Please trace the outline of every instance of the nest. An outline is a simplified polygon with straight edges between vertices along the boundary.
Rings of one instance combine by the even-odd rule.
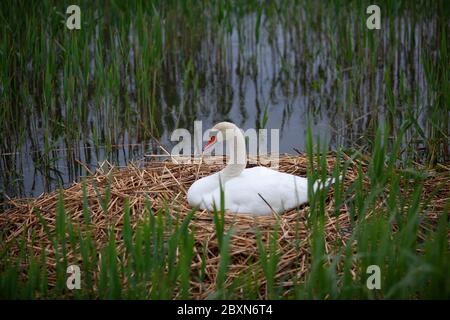
[[[114,228],[120,244],[125,201],[129,201],[131,222],[134,229],[143,216],[147,198],[150,199],[151,207],[154,213],[165,206],[171,207],[170,214],[183,219],[191,210],[186,199],[186,193],[190,185],[197,179],[211,174],[221,168],[217,165],[179,164],[168,161],[153,161],[131,164],[126,167],[115,167],[105,163],[88,177],[86,190],[89,207],[91,211],[92,235],[99,249],[107,242],[109,228]],[[258,250],[255,230],[259,230],[263,241],[267,241],[275,226],[278,225],[278,248],[279,260],[276,277],[277,285],[289,289],[294,283],[294,279],[304,279],[310,265],[310,231],[307,227],[309,205],[304,205],[281,215],[259,216],[225,214],[225,231],[233,226],[233,233],[230,244],[230,263],[228,275],[225,285],[229,285],[241,274],[261,270],[253,267],[258,263]],[[55,284],[55,261],[52,245],[46,235],[35,210],[37,208],[51,231],[55,231],[58,191],[30,200],[10,200],[7,205],[11,207],[0,215],[0,228],[3,233],[3,245],[11,244],[10,250],[18,252],[17,246],[13,245],[15,239],[25,234],[30,246],[32,235],[41,246],[33,246],[34,251],[37,257],[42,249],[46,249],[49,286]],[[195,230],[194,256],[192,260],[192,271],[199,270],[203,252],[207,253],[205,277],[202,282],[191,281],[190,293],[192,298],[204,299],[216,290],[216,279],[220,260],[217,237],[212,214],[205,211],[196,211],[190,224]],[[352,226],[346,203],[336,213],[331,189],[326,200],[325,235],[325,251],[330,254],[339,242],[345,245],[352,233]],[[78,182],[63,191],[66,214],[76,223],[82,223],[83,219],[82,205],[83,193],[82,183]],[[308,161],[306,156],[285,155],[280,157],[279,171],[301,176],[306,176]],[[429,202],[428,219],[435,220],[444,209],[445,199],[450,198],[450,187]],[[362,160],[358,165],[352,161],[343,181],[347,188],[358,176],[358,167],[365,171],[367,167]],[[448,170],[446,174],[432,175],[424,183],[424,196],[438,183],[449,181]],[[99,200],[98,193],[104,194],[107,183],[111,183],[110,198],[106,214]],[[75,251],[70,248],[67,253],[67,261],[76,263],[82,260]],[[327,166],[330,173],[335,164],[336,158],[330,154],[327,158]],[[261,298],[266,297],[264,277],[260,274],[254,276],[261,279]],[[369,182],[366,178],[363,182],[364,188],[369,188]]]

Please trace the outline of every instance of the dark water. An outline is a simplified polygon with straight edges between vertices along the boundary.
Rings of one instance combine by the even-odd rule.
[[[169,151],[174,144],[169,138],[175,128],[193,129],[193,120],[203,120],[203,130],[222,120],[232,121],[243,129],[266,127],[280,130],[280,153],[304,152],[306,128],[310,122],[314,132],[328,141],[332,150],[338,147],[354,147],[369,151],[376,129],[388,124],[393,128],[392,137],[396,137],[396,130],[410,118],[417,122],[408,129],[403,140],[404,151],[413,159],[420,159],[427,147],[425,139],[433,137],[430,112],[439,112],[448,143],[448,108],[436,111],[431,106],[439,93],[430,85],[424,65],[424,56],[429,59],[432,69],[442,51],[440,17],[436,11],[423,17],[414,12],[406,12],[382,20],[382,29],[370,31],[365,28],[365,13],[360,11],[349,13],[347,20],[336,20],[332,10],[312,12],[305,9],[294,13],[286,12],[284,18],[275,19],[262,16],[258,27],[257,14],[247,14],[226,28],[213,28],[204,32],[194,48],[179,47],[169,50],[156,86],[156,112],[151,116],[143,112],[139,102],[138,68],[134,64],[135,51],[140,45],[139,31],[132,25],[126,27],[128,43],[133,43],[127,56],[129,61],[118,60],[114,54],[106,52],[110,64],[127,65],[121,73],[125,88],[119,95],[128,97],[123,106],[133,115],[122,120],[108,99],[118,93],[105,91],[93,93],[94,98],[88,102],[88,123],[75,124],[71,130],[81,131],[69,140],[64,133],[67,128],[60,129],[60,133],[46,140],[39,107],[27,114],[24,138],[19,141],[5,137],[1,146],[0,169],[0,187],[6,196],[35,196],[54,189],[60,185],[66,186],[86,173],[85,165],[93,171],[103,159],[120,166],[131,161],[143,159],[145,154],[163,154],[155,138]],[[152,133],[142,133],[142,123],[152,120],[157,124]],[[88,73],[95,84],[96,70],[94,57]],[[91,45],[103,40],[98,32],[92,35]],[[63,103],[57,103],[56,107],[63,116],[67,112]],[[111,40],[110,52],[121,49]],[[60,77],[64,77],[64,70],[57,69]],[[189,55],[190,63],[186,63],[185,55]],[[189,31],[179,30],[180,36]],[[94,130],[100,138],[93,138]],[[57,86],[63,90],[63,82]],[[268,119],[264,124],[265,111]],[[441,148],[440,155],[446,156]]]

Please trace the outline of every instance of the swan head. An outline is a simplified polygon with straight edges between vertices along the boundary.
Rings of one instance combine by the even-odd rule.
[[[230,143],[227,147],[227,166],[220,173],[225,177],[237,176],[243,171],[246,166],[247,160],[245,140],[243,133],[236,125],[230,122],[218,122],[211,130],[211,136],[203,151],[205,152],[218,142],[223,141]]]
[[[209,140],[205,146],[204,151],[208,150],[209,149],[214,145],[219,142],[226,140],[232,139],[232,138],[240,133],[240,129],[234,124],[230,122],[219,122],[211,128],[211,136]]]

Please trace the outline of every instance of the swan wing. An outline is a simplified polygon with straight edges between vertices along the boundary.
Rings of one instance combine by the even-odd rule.
[[[235,213],[250,213],[256,215],[264,215],[271,214],[273,210],[278,213],[294,208],[307,201],[307,179],[276,171],[263,167],[254,167],[243,171],[240,176],[233,178],[226,182],[225,187],[225,207]],[[220,191],[214,195],[215,200],[220,202]]]

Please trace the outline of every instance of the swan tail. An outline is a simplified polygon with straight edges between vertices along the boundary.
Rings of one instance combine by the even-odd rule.
[[[313,185],[313,189],[315,193],[317,190],[321,190],[328,187],[332,185],[336,182],[336,179],[334,178],[329,178],[323,181],[316,181]],[[342,181],[342,176],[339,176],[337,180]]]

